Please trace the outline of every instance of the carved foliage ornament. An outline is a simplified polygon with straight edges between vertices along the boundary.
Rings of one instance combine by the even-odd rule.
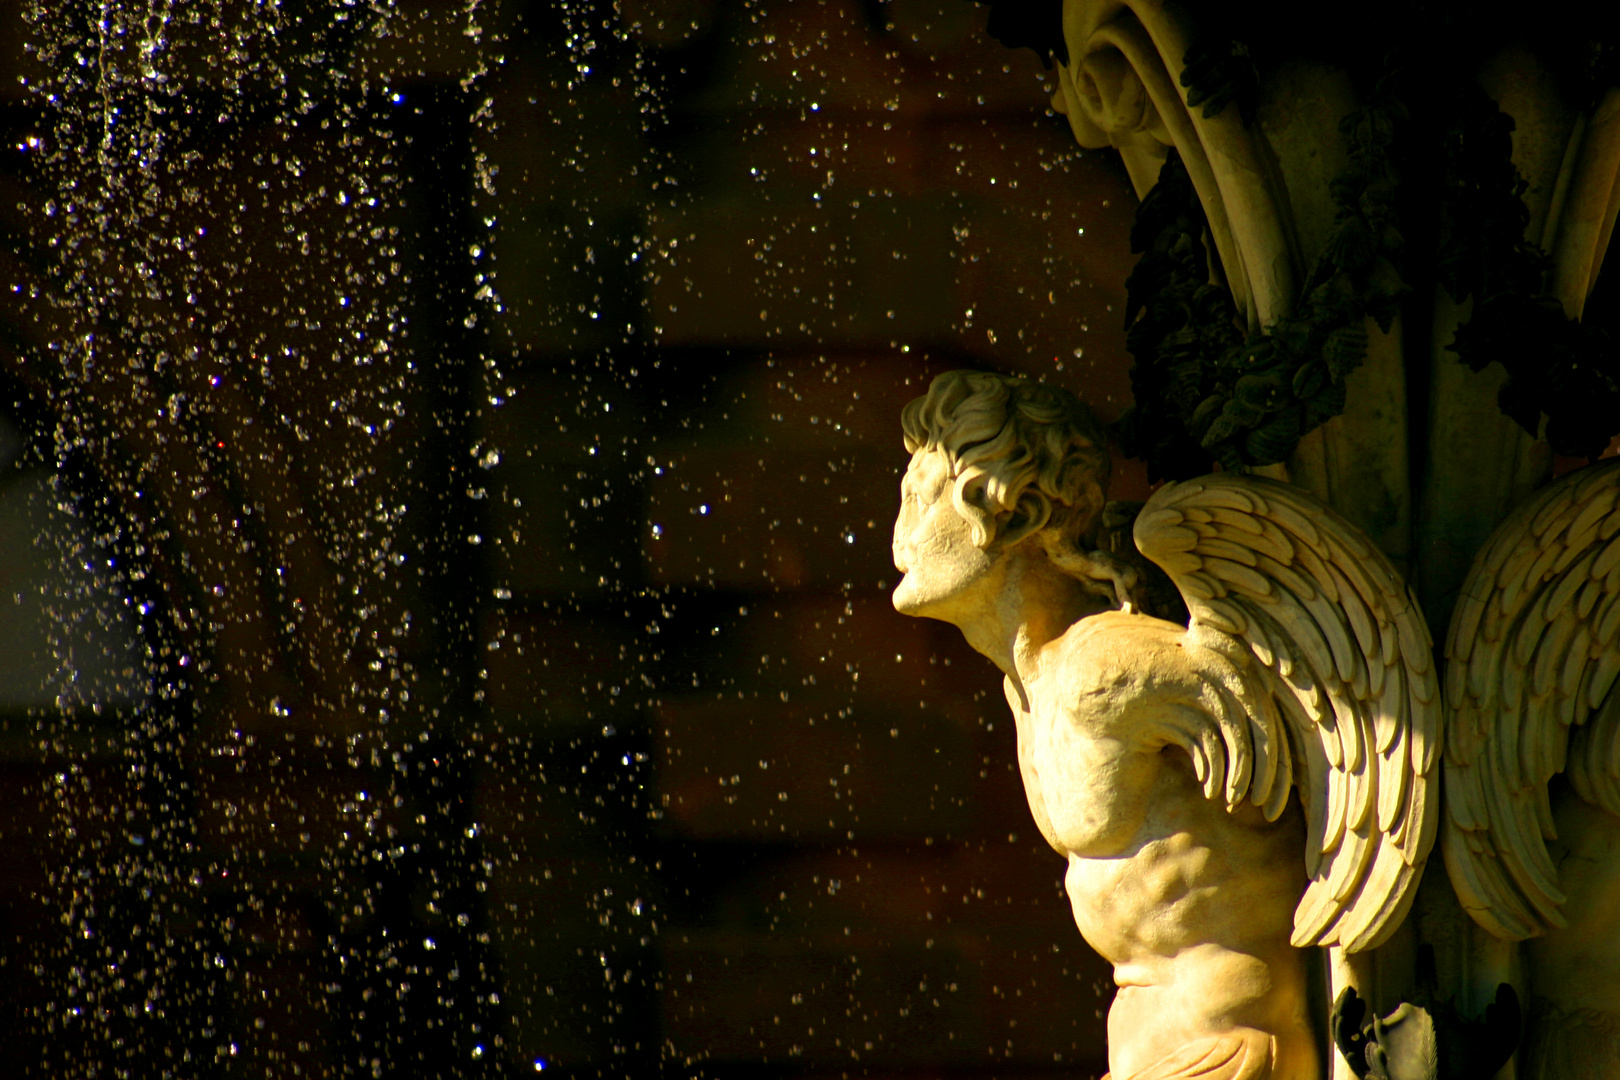
[[[1497,363],[1509,374],[1499,393],[1500,410],[1533,436],[1541,432],[1542,416],[1547,418],[1545,434],[1555,453],[1595,460],[1620,430],[1620,342],[1615,341],[1613,281],[1602,281],[1605,295],[1588,297],[1588,281],[1560,298],[1555,263],[1541,246],[1525,237],[1529,216],[1522,197],[1527,185],[1511,161],[1514,122],[1477,88],[1465,87],[1456,91],[1451,125],[1444,135],[1445,192],[1442,204],[1438,280],[1455,301],[1473,300],[1471,317],[1459,327],[1450,348],[1477,373]]]
[[[1592,459],[1620,432],[1620,350],[1610,302],[1586,305],[1584,289],[1560,289],[1550,252],[1525,235],[1524,181],[1511,161],[1513,121],[1473,84],[1468,59],[1508,44],[1531,46],[1582,109],[1600,110],[1604,89],[1620,83],[1620,29],[1612,12],[1585,24],[1576,49],[1568,34],[1543,33],[1501,42],[1476,4],[1438,3],[1388,13],[1406,40],[1395,50],[1363,31],[1385,23],[1372,15],[1303,32],[1299,10],[1238,5],[1168,5],[1150,0],[1070,4],[1092,13],[1066,34],[1061,0],[1035,3],[992,2],[988,31],[1005,45],[1030,47],[1074,81],[1084,117],[1069,117],[1083,145],[1118,146],[1141,192],[1157,181],[1169,190],[1143,199],[1132,247],[1140,255],[1129,313],[1135,406],[1120,429],[1125,452],[1146,461],[1153,477],[1183,478],[1204,472],[1216,461],[1228,468],[1286,462],[1303,436],[1344,410],[1344,377],[1366,358],[1366,318],[1388,334],[1411,276],[1403,259],[1408,218],[1439,221],[1436,279],[1454,301],[1473,305],[1448,347],[1476,372],[1498,364],[1508,373],[1499,407],[1534,437],[1544,431],[1555,452]],[[1271,68],[1297,56],[1307,40],[1321,57],[1351,70],[1364,85],[1363,107],[1342,125],[1352,164],[1332,182],[1337,218],[1332,236],[1297,290],[1285,287],[1265,304],[1266,281],[1250,281],[1259,245],[1240,243],[1245,234],[1289,235],[1288,215],[1265,183],[1248,183],[1258,198],[1237,199],[1219,174],[1222,156],[1255,157],[1228,125],[1212,140],[1212,123],[1234,102],[1247,136],[1261,95],[1257,62]],[[1194,167],[1191,214],[1182,210],[1189,173],[1171,164],[1149,179],[1142,146],[1159,143]],[[1432,197],[1396,199],[1401,172],[1429,169],[1444,175]],[[1403,162],[1396,146],[1443,149],[1439,160]],[[1197,290],[1224,281],[1236,296],[1236,310]],[[1159,52],[1118,47],[1135,27]],[[1173,79],[1186,93],[1171,103],[1156,85]],[[1419,75],[1440,60],[1441,73]],[[1216,250],[1203,249],[1207,229]]]
[[[1210,281],[1209,256],[1203,241],[1205,219],[1176,151],[1171,151],[1156,183],[1139,208],[1131,247],[1142,256],[1127,282],[1127,342],[1135,360],[1131,373],[1134,405],[1119,422],[1124,452],[1147,462],[1151,479],[1188,477],[1207,472],[1215,460],[1230,469],[1287,462],[1302,436],[1345,410],[1347,376],[1364,362],[1368,350],[1367,318],[1389,333],[1406,288],[1396,267],[1404,243],[1394,212],[1395,177],[1386,155],[1393,130],[1386,109],[1370,107],[1347,116],[1343,127],[1353,146],[1353,168],[1334,183],[1337,220],[1327,246],[1306,279],[1307,294],[1295,311],[1259,333],[1243,334],[1228,289]]]

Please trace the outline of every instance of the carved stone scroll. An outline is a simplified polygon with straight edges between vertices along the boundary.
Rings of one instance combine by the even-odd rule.
[[[1166,146],[1176,146],[1204,205],[1222,274],[1253,330],[1270,324],[1292,307],[1302,262],[1279,198],[1279,181],[1255,135],[1247,130],[1234,108],[1208,118],[1186,107],[1179,81],[1193,30],[1179,9],[1160,0],[1099,0],[1064,5],[1064,28],[1071,64],[1059,66],[1061,89],[1054,107],[1067,114],[1081,146],[1117,146],[1140,197],[1155,183]]]

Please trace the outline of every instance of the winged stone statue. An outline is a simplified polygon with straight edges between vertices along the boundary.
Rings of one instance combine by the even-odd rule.
[[[1539,491],[1505,519],[1476,558],[1452,615],[1446,648],[1446,695],[1449,729],[1443,764],[1448,798],[1441,848],[1456,894],[1473,919],[1502,942],[1529,941],[1524,960],[1532,998],[1519,1075],[1574,1080],[1620,1077],[1620,695],[1614,692],[1620,663],[1620,462],[1612,459],[1567,475]]]
[[[1357,530],[1302,491],[1257,477],[1222,474],[1160,488],[1134,518],[1135,555],[1099,544],[1110,464],[1101,433],[1083,405],[1066,391],[1028,379],[957,370],[940,376],[901,415],[910,461],[894,536],[898,611],[950,622],[1003,671],[1029,807],[1047,842],[1069,862],[1064,883],[1084,938],[1112,964],[1119,989],[1109,1012],[1109,1063],[1113,1080],[1317,1080],[1323,1069],[1309,1006],[1307,948],[1320,945],[1357,953],[1380,944],[1404,918],[1435,835],[1442,714],[1430,638],[1415,601],[1392,566]],[[1142,610],[1165,575],[1191,615],[1185,625]]]

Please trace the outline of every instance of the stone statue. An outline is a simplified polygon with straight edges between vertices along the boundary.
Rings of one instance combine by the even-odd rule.
[[[1388,561],[1351,526],[1303,491],[1260,478],[1223,474],[1161,488],[1134,519],[1135,555],[1100,550],[1110,460],[1100,433],[1084,406],[1065,391],[1027,379],[960,371],[944,374],[902,412],[906,448],[912,454],[894,537],[898,611],[951,622],[1004,672],[1007,699],[1016,720],[1019,763],[1032,813],[1046,840],[1068,860],[1066,886],[1081,934],[1113,965],[1119,990],[1109,1014],[1109,1063],[1114,1080],[1261,1078],[1317,1080],[1323,1069],[1317,1034],[1325,1018],[1310,1015],[1311,945],[1356,952],[1379,945],[1404,917],[1436,831],[1440,708],[1429,635],[1414,602]],[[1141,611],[1152,577],[1173,581],[1191,615],[1187,626]]]
[[[1442,847],[1453,886],[1466,911],[1497,939],[1510,942],[1532,939],[1524,960],[1532,1000],[1520,1074],[1570,1080],[1620,1077],[1620,696],[1612,693],[1620,667],[1620,462],[1610,459],[1550,483],[1510,515],[1476,558],[1453,615],[1447,645],[1446,699],[1449,733],[1445,756],[1447,807]]]

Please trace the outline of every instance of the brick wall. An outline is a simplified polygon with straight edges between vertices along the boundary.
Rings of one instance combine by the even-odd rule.
[[[384,531],[407,567],[376,592],[371,626],[413,613],[397,654],[413,692],[383,729],[364,714],[263,707],[266,679],[300,701],[300,670],[231,660],[162,764],[177,790],[161,821],[191,838],[155,902],[119,871],[114,945],[64,942],[65,866],[94,868],[156,804],[144,768],[162,755],[123,729],[128,713],[71,717],[75,738],[40,751],[34,714],[11,718],[0,897],[27,961],[0,966],[12,1033],[33,1059],[142,1075],[531,1075],[780,1077],[1089,1076],[1102,1072],[1108,972],[1072,929],[1056,857],[1033,829],[1013,761],[1013,732],[995,673],[951,628],[894,614],[889,539],[904,464],[897,413],[938,372],[965,365],[1029,373],[1073,387],[1111,420],[1129,400],[1121,318],[1133,197],[1115,161],[1074,148],[1032,55],[1006,52],[982,35],[983,8],[953,0],[627,0],[602,4],[509,4],[480,14],[505,61],[469,95],[458,82],[478,57],[457,4],[402,4],[398,35],[363,42],[354,61],[403,98],[327,101],[395,138],[398,203],[379,219],[406,270],[355,286],[362,303],[394,304],[409,326],[388,364],[282,379],[250,404],[305,428],[284,495],[357,537],[376,527],[371,497],[383,492],[412,508]],[[273,109],[231,131],[197,208],[253,202],[198,258],[229,287],[232,340],[331,353],[333,340],[289,336],[284,312],[380,253],[377,237],[345,234],[342,215],[289,210],[353,171],[319,131],[285,134]],[[169,1016],[67,1036],[39,1012],[65,979],[155,930],[141,954],[171,965]],[[398,425],[381,441],[324,422],[330,400],[391,398],[398,379]],[[249,440],[216,447],[225,470],[248,477],[269,451]],[[304,174],[254,164],[246,149],[265,139],[311,163]],[[17,374],[19,402],[48,430],[49,397]],[[11,98],[8,133],[38,129],[37,103]],[[1142,470],[1118,461],[1115,497],[1145,495]],[[174,540],[176,555],[235,540],[203,531]],[[79,810],[40,796],[60,769]],[[205,49],[187,102],[212,102]],[[40,177],[13,166],[3,180],[23,198]],[[107,835],[67,835],[64,821],[100,822]],[[25,309],[6,311],[15,335],[36,334]],[[202,589],[209,561],[173,574]],[[239,626],[241,656],[264,631]],[[498,194],[471,196],[485,174]]]
[[[1102,1071],[1107,968],[1077,939],[1061,889],[1062,865],[1034,832],[1013,763],[1013,734],[995,671],[949,627],[898,617],[886,600],[895,578],[887,546],[903,467],[897,411],[941,369],[979,364],[1062,381],[1112,420],[1128,399],[1121,319],[1132,195],[1112,161],[1074,149],[1061,120],[1047,112],[1039,62],[988,43],[972,5],[826,3],[692,6],[699,30],[640,57],[665,84],[665,124],[642,133],[630,51],[593,53],[597,73],[569,89],[571,57],[540,33],[510,63],[496,111],[510,118],[491,150],[501,169],[500,283],[521,361],[519,394],[486,420],[507,491],[522,500],[491,511],[523,538],[502,549],[495,574],[514,594],[487,617],[489,703],[496,722],[552,768],[501,768],[502,827],[514,852],[501,862],[495,917],[521,964],[522,1054],[599,1062],[657,1054],[669,1069],[712,1075],[1091,1075]],[[1120,462],[1116,496],[1143,493],[1141,472]],[[560,929],[580,910],[596,916],[583,941]],[[525,792],[532,810],[512,820],[512,793]]]

